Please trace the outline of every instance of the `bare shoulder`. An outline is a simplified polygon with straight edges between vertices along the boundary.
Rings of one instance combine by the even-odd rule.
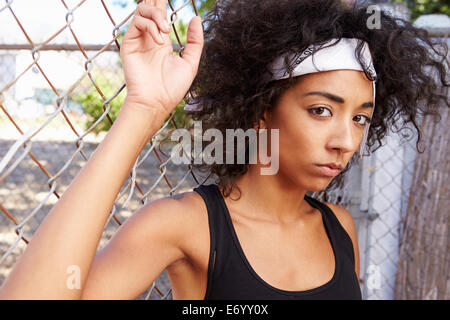
[[[186,253],[190,251],[192,239],[196,237],[192,234],[201,227],[202,223],[201,214],[207,208],[202,209],[202,198],[193,191],[173,195],[157,199],[149,202],[140,208],[121,225],[113,242],[121,242],[123,247],[126,244],[139,250],[153,246],[157,247],[161,250],[170,250],[175,252],[169,262],[173,263],[186,258]],[[135,247],[139,243],[139,248]]]
[[[189,192],[180,193],[157,199],[148,203],[139,210],[143,211],[146,217],[153,220],[154,216],[158,216],[157,218],[172,224],[183,223],[185,227],[187,227],[198,218],[200,217],[202,209],[206,210],[206,206],[203,201],[200,195],[194,191],[187,191]]]
[[[195,245],[196,235],[202,230],[208,230],[208,222],[207,209],[202,197],[196,191],[190,191],[181,193],[155,200],[143,207],[147,219],[153,224],[158,224],[163,228],[175,236],[174,242],[179,245],[180,249],[185,253],[189,253]]]
[[[90,270],[83,291],[83,299],[99,298],[104,299],[135,299],[144,292],[164,269],[188,261],[189,255],[198,237],[195,224],[201,222],[199,218],[201,209],[201,205],[193,193],[189,192],[168,197],[158,199],[148,203],[140,208],[122,224],[107,245],[97,253]]]
[[[150,212],[150,208],[154,208],[154,207],[171,209],[170,213],[176,217],[183,217],[189,214],[195,214],[201,206],[202,200],[201,196],[197,193],[193,191],[189,191],[187,192],[180,193],[160,198],[153,201],[149,203],[145,206]]]
[[[191,221],[195,223],[198,218],[205,216],[206,209],[206,205],[203,199],[197,192],[193,191],[186,192],[169,196],[154,201],[154,205],[163,207],[167,207],[172,212],[173,218],[181,220],[188,220],[187,223]]]
[[[346,209],[342,207],[332,203],[326,202],[324,202],[334,213],[337,218],[346,231],[351,235],[351,233],[355,232],[355,226],[353,218],[350,212]]]

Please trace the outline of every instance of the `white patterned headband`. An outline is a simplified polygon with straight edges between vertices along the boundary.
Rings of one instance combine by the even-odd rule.
[[[360,53],[361,60],[372,79],[373,89],[373,106],[371,118],[375,107],[375,84],[376,74],[368,44],[364,41],[354,38],[342,38],[340,39],[333,39],[321,45],[312,45],[305,50],[299,55],[292,54],[279,56],[269,67],[271,74],[269,80],[278,80],[287,78],[291,75],[294,77],[306,74],[318,72],[346,69],[364,71],[356,55],[356,51],[358,44],[362,42],[362,47]],[[359,149],[357,153],[362,156],[363,150],[366,143],[370,123],[367,122],[363,131],[363,135]],[[195,103],[187,104],[183,109],[191,111],[198,111],[202,109],[201,100]],[[292,63],[290,67],[285,65],[286,59]]]

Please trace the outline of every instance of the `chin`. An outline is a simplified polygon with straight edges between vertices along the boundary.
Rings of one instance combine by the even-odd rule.
[[[331,182],[333,180],[329,178],[313,178],[315,179],[311,179],[307,182],[306,187],[307,190],[313,192],[318,192],[326,189]]]

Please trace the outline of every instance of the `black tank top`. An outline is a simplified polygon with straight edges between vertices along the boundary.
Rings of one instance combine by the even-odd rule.
[[[202,196],[207,206],[210,234],[210,250],[208,267],[207,286],[204,300],[239,300],[243,299],[252,300],[256,299],[277,300],[324,299],[362,299],[361,293],[355,270],[354,253],[352,241],[330,208],[321,202],[305,194],[305,200],[312,206],[321,212],[326,231],[332,245],[335,258],[335,271],[331,280],[317,288],[303,291],[288,291],[275,288],[263,280],[253,269],[246,258],[238,239],[227,207],[221,192],[216,184],[201,185],[193,189]],[[214,252],[216,255],[214,264]]]

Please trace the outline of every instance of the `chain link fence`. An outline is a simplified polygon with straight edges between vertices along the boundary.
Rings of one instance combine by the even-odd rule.
[[[5,2],[0,9],[1,25],[16,24],[27,43],[4,43],[9,38],[7,34],[0,35],[2,42],[0,49],[0,106],[2,110],[0,148],[1,152],[0,173],[1,192],[0,213],[0,282],[4,281],[30,239],[46,215],[88,159],[104,136],[104,130],[96,135],[96,127],[107,124],[112,125],[111,106],[124,95],[125,87],[118,51],[123,28],[130,20],[134,12],[134,5],[120,21],[115,18],[107,1],[95,1],[99,5],[95,8],[92,1],[80,1],[74,6],[63,1],[52,3],[61,7],[60,13],[65,18],[58,30],[45,36],[39,44],[32,36],[34,30],[27,29],[27,22],[16,13],[27,5],[18,0]],[[103,247],[126,218],[147,202],[170,194],[189,190],[199,182],[189,169],[171,165],[157,149],[161,129],[144,149],[117,198],[101,239],[99,249]],[[92,15],[85,10],[95,10],[95,25],[90,25],[93,32],[101,19],[110,31],[109,39],[103,44],[84,44],[77,33],[76,22],[92,23]],[[187,14],[197,13],[194,1],[185,1],[176,7],[169,1],[168,19],[178,43],[174,43],[174,49],[179,55],[183,48],[175,24],[183,10],[191,9]],[[139,299],[165,299],[171,297],[170,284],[164,272]],[[90,127],[86,128],[87,119],[80,104],[79,98],[91,94],[102,102],[102,109]],[[41,3],[40,10],[41,23],[56,17],[47,15],[48,8]],[[174,120],[171,116],[162,128],[167,127]]]
[[[120,19],[113,14],[112,4],[103,0],[97,1],[96,25],[109,30],[109,35],[93,44],[84,42],[76,23],[89,23],[92,1],[83,0],[69,6],[66,0],[59,1],[60,27],[42,36],[34,36],[35,32],[20,15],[24,0],[7,0],[0,7],[0,25],[14,25],[24,42],[10,41],[7,34],[0,34],[0,277],[0,284],[4,281],[39,225],[102,140],[105,132],[95,129],[113,124],[114,103],[119,105],[126,91],[118,52],[124,28],[134,12],[134,6],[123,9]],[[414,170],[417,156],[415,135],[402,140],[396,133],[386,137],[386,145],[369,157],[364,158],[350,170],[345,187],[333,192],[316,194],[317,198],[341,205],[352,213],[357,227],[361,258],[361,286],[364,299],[393,299],[397,268],[399,264],[399,249],[406,240],[402,231],[412,190]],[[104,247],[120,225],[134,212],[147,202],[175,193],[189,191],[204,180],[193,173],[189,166],[174,165],[157,148],[164,131],[174,121],[173,114],[142,151],[116,199],[98,248]],[[194,1],[179,1],[176,6],[168,0],[168,15],[174,35],[174,49],[179,55],[184,47],[174,25],[182,13],[197,14]],[[170,283],[165,271],[139,299],[171,299]],[[83,98],[94,96],[102,105],[101,112],[87,117]],[[448,249],[447,212],[442,214],[441,237]],[[448,289],[440,289],[439,294],[433,292],[428,298],[448,298]],[[41,6],[41,11],[34,14],[44,19],[57,19],[46,14],[46,8]],[[441,275],[441,280],[449,287],[448,273]],[[448,267],[448,255],[437,261]],[[91,27],[91,32],[95,33],[97,28]],[[100,14],[104,20],[100,23]],[[448,136],[443,140],[448,143]]]

